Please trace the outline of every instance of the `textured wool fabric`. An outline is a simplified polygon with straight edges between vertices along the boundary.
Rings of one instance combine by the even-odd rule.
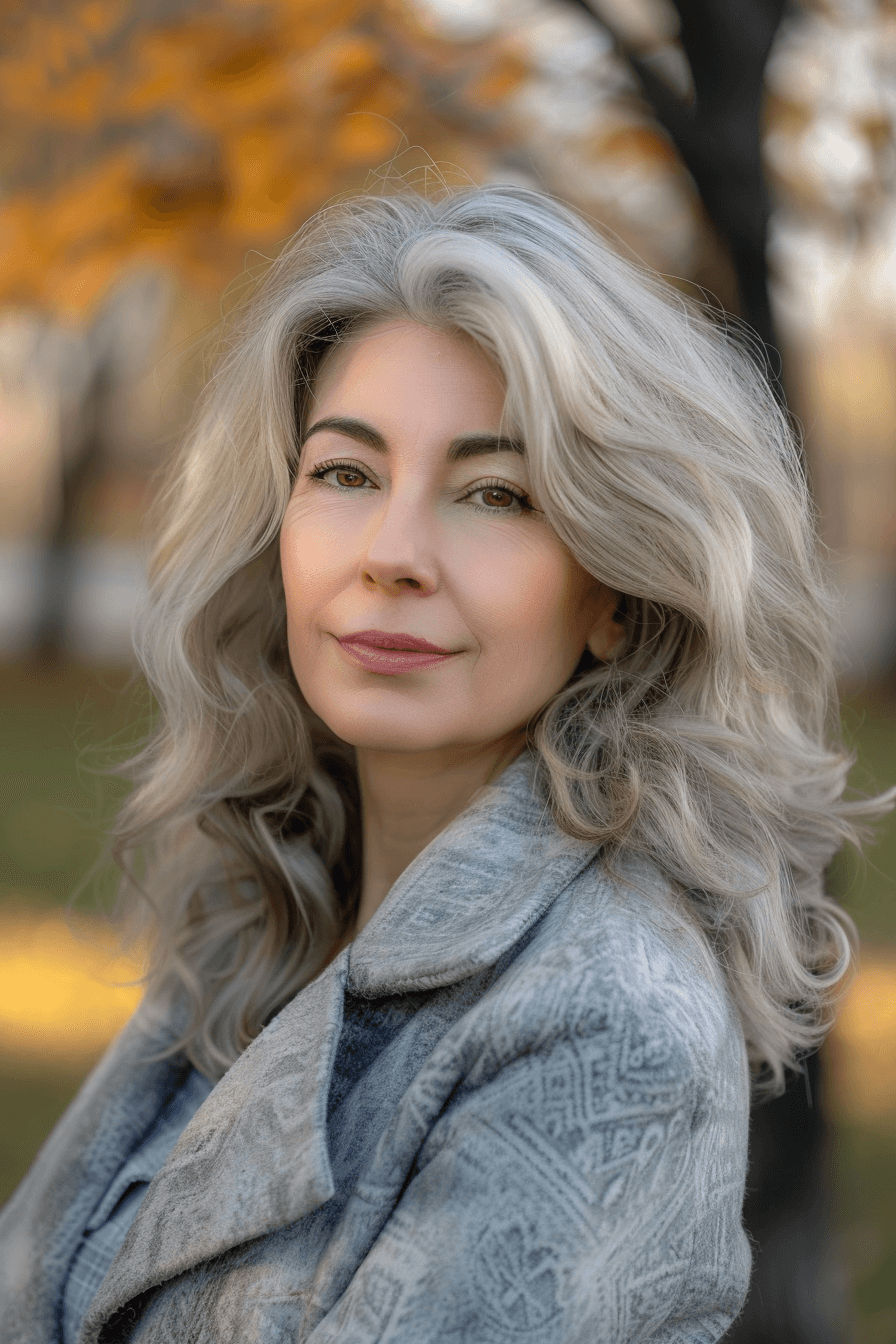
[[[74,1255],[63,1287],[61,1344],[76,1344],[87,1311],[127,1233],[152,1180],[164,1163],[186,1125],[212,1090],[212,1083],[194,1069],[160,1114],[158,1121],[138,1149],[125,1161],[88,1221]]]
[[[703,965],[693,935],[674,918],[668,882],[648,860],[629,861],[626,875],[637,889],[607,879],[596,847],[558,832],[527,749],[415,858],[359,937],[275,1017],[211,1091],[158,1173],[87,1315],[80,1344],[374,1344],[496,1344],[525,1339],[533,1344],[709,1344],[720,1339],[746,1299],[751,1250],[740,1220],[748,1155],[749,1079],[744,1038],[720,972]],[[142,1058],[172,1030],[141,1007],[91,1075],[0,1217],[0,1336],[5,1344],[58,1344],[61,1285],[84,1225],[122,1164],[139,1146],[189,1072],[181,1057],[150,1065]]]

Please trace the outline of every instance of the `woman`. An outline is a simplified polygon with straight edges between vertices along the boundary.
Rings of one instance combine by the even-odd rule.
[[[621,258],[573,211],[533,191],[496,186],[444,195],[353,198],[313,218],[269,270],[208,386],[164,509],[138,651],[162,711],[118,828],[119,849],[152,937],[144,1002],[57,1126],[0,1222],[3,1340],[74,1341],[352,1341],[712,1341],[722,1337],[748,1293],[750,1248],[741,1224],[750,1097],[782,1090],[786,1070],[823,1039],[851,963],[854,925],[822,891],[821,872],[845,839],[857,843],[894,800],[843,801],[849,758],[836,741],[831,616],[798,449],[753,363],[681,296]]]

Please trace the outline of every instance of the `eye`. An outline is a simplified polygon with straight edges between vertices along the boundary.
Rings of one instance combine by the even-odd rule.
[[[334,471],[339,473],[369,480],[369,476],[356,465],[349,462],[339,461],[329,461],[321,464],[306,474],[307,479],[320,481],[332,488],[349,492],[357,487],[351,486],[335,485],[324,478]]]
[[[477,485],[462,498],[468,499],[477,494],[493,495],[502,494],[511,498],[513,504],[497,508],[479,504],[472,506],[484,512],[504,512],[513,514],[533,511],[533,507],[527,495],[523,492],[505,482],[494,479]]]
[[[494,478],[478,484],[463,496],[461,502],[469,499],[478,494],[504,494],[513,502],[497,506],[476,503],[472,506],[481,512],[496,514],[503,512],[514,516],[528,512],[536,512],[528,496],[517,488],[502,480]],[[355,478],[356,482],[371,481],[367,472],[355,463],[343,460],[327,460],[305,474],[307,479],[318,481],[330,488],[346,493],[364,491],[361,484],[347,485],[326,480],[331,473]]]

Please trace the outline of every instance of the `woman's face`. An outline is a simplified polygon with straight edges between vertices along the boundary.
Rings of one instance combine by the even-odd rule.
[[[531,495],[525,458],[506,448],[494,453],[470,438],[496,439],[506,392],[495,367],[473,343],[408,322],[388,322],[340,345],[325,359],[317,381],[295,486],[282,525],[280,544],[291,664],[308,704],[339,738],[364,750],[413,752],[471,750],[512,739],[572,674],[588,642],[597,657],[608,657],[621,632],[612,619],[616,596],[579,566],[539,513],[513,497]],[[451,653],[434,663],[391,673],[385,661],[365,666],[338,641],[351,633],[373,629],[411,634]],[[347,424],[325,426],[335,416]]]

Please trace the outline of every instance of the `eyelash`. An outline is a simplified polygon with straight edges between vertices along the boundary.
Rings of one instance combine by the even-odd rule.
[[[515,517],[535,510],[527,494],[496,478],[480,483],[462,499],[467,499],[483,490],[500,490],[511,495],[518,505],[515,509],[492,507],[478,504],[472,506],[481,512],[495,514],[505,513]],[[323,479],[329,472],[338,469],[349,471],[370,480],[366,471],[354,463],[341,460],[328,460],[305,474],[308,480],[316,480],[329,487],[344,493],[361,492],[360,488],[345,487],[332,484]]]

